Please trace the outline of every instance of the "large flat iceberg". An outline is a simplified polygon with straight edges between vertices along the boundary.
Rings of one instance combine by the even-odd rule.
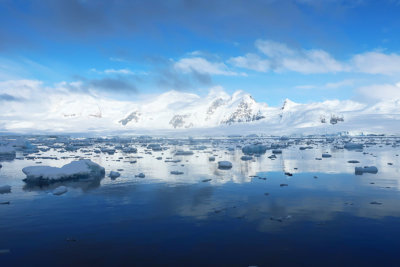
[[[28,183],[48,183],[71,180],[83,179],[104,177],[105,173],[105,169],[99,165],[95,163],[90,160],[85,159],[85,160],[74,161],[60,168],[47,166],[32,166],[23,168],[22,171],[27,177],[23,180]]]

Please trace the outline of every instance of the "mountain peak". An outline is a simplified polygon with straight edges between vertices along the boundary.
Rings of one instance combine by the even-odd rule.
[[[298,104],[294,102],[287,98],[286,98],[283,103],[282,107],[280,108],[283,110],[288,110],[297,105],[298,105]]]

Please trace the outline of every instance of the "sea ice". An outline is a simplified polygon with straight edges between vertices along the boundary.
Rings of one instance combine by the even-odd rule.
[[[50,183],[52,182],[69,180],[93,178],[98,177],[103,177],[105,173],[105,169],[99,165],[90,160],[86,159],[84,160],[74,161],[60,168],[47,166],[32,166],[23,168],[22,171],[27,176],[24,180],[25,182],[38,183]]]
[[[363,167],[355,167],[355,174],[362,175],[364,173],[369,173],[376,174],[378,171],[377,167],[373,166],[367,166]]]
[[[115,179],[119,177],[120,175],[120,173],[116,171],[111,171],[109,175],[109,176],[111,179]]]
[[[363,144],[353,143],[349,143],[351,142],[347,143],[344,146],[345,149],[352,150],[363,149]]]
[[[231,169],[232,167],[232,163],[228,161],[219,161],[218,164],[218,168],[221,169]]]
[[[264,154],[266,152],[267,148],[267,146],[265,145],[257,144],[253,144],[251,145],[247,145],[242,148],[242,152],[245,154]]]

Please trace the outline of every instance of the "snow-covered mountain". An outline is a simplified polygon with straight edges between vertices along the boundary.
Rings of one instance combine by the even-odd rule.
[[[212,91],[207,97],[203,98],[193,94],[171,91],[159,96],[147,103],[142,103],[133,105],[132,110],[117,122],[126,127],[134,127],[171,128],[175,129],[184,128],[194,128],[213,127],[221,125],[230,125],[230,124],[251,122],[263,119],[268,111],[267,104],[257,103],[252,96],[241,91],[237,91],[231,96],[222,91]]]
[[[19,113],[20,106],[28,103],[16,103],[2,111],[0,118],[0,128],[7,131],[16,132],[41,132],[45,131],[54,132],[84,132],[88,131],[137,133],[156,130],[163,131],[196,131],[209,134],[216,133],[254,133],[279,134],[302,133],[326,133],[344,131],[400,133],[400,100],[392,100],[378,103],[374,105],[368,105],[348,100],[344,101],[332,100],[322,102],[302,104],[286,99],[280,106],[272,107],[264,103],[259,103],[250,95],[242,91],[238,91],[230,95],[220,89],[210,91],[204,98],[192,93],[171,91],[158,95],[148,96],[136,101],[118,100],[96,97],[89,94],[67,94],[51,95],[41,103],[32,103],[32,113]]]

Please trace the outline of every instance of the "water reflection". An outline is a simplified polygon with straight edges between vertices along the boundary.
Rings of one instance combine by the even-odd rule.
[[[0,195],[0,202],[10,201],[10,205],[0,205],[0,248],[11,249],[8,263],[26,263],[22,260],[29,254],[34,263],[40,262],[39,255],[48,255],[47,261],[53,264],[61,257],[74,253],[76,259],[86,257],[98,259],[104,257],[111,246],[115,244],[114,256],[127,260],[159,249],[160,261],[153,257],[147,259],[148,264],[159,264],[170,257],[177,257],[184,252],[199,263],[203,262],[201,256],[217,253],[229,265],[239,264],[236,254],[247,260],[243,265],[253,264],[252,259],[265,259],[276,253],[284,258],[301,258],[308,254],[324,255],[334,261],[319,244],[340,243],[346,231],[347,251],[354,256],[360,240],[367,237],[381,244],[385,241],[377,232],[400,240],[400,233],[394,229],[400,222],[400,212],[398,205],[400,199],[399,174],[400,161],[395,147],[377,145],[366,147],[362,151],[335,149],[333,144],[314,144],[312,149],[299,150],[303,143],[282,148],[282,154],[277,154],[275,159],[270,159],[271,150],[251,160],[240,160],[244,153],[232,143],[207,145],[204,150],[193,150],[193,155],[174,156],[174,150],[191,150],[183,141],[181,145],[162,145],[168,149],[161,151],[149,151],[146,146],[139,146],[136,154],[124,153],[117,149],[114,154],[92,152],[100,145],[92,144],[72,152],[64,152],[62,147],[30,154],[33,158],[20,157],[4,163],[0,173],[0,185],[7,184],[12,185],[12,193]],[[80,157],[88,158],[106,168],[106,177],[98,180],[56,183],[46,186],[29,185],[22,182],[24,176],[21,172],[23,167],[33,165],[47,165],[60,167]],[[380,170],[377,174],[366,173],[361,176],[354,175],[355,166],[373,166]],[[46,194],[61,185],[67,186],[70,190],[62,196]],[[217,161],[232,161],[233,169],[225,170],[218,169]],[[109,172],[118,170],[122,175],[114,180],[107,177]],[[331,154],[332,158],[314,159],[327,152]],[[341,246],[328,250],[339,254]],[[181,171],[183,175],[173,175],[170,171]],[[141,172],[145,174],[145,178],[134,177]],[[254,262],[261,265],[269,263],[261,260]],[[42,246],[35,246],[35,240],[40,240]],[[316,257],[315,262],[309,261],[310,265],[320,263]],[[181,162],[164,162],[169,158]],[[215,161],[208,161],[211,155],[215,156]],[[74,242],[64,241],[72,238],[79,241]],[[388,259],[394,258],[394,254],[388,254]],[[360,163],[348,163],[355,159]]]
[[[28,183],[24,184],[23,189],[25,191],[46,191],[53,190],[58,187],[61,186],[65,186],[69,188],[78,189],[82,190],[82,192],[86,192],[97,188],[101,186],[101,181],[104,177],[100,178],[99,178],[80,180],[66,181],[42,184]]]

